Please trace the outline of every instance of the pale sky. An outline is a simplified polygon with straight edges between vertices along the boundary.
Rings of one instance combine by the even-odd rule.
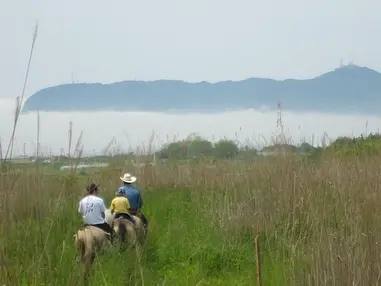
[[[73,76],[75,81],[106,83],[132,79],[141,80],[178,79],[188,81],[203,81],[238,80],[250,77],[269,77],[277,79],[294,78],[310,78],[338,67],[341,60],[372,68],[381,71],[381,1],[377,0],[271,0],[264,1],[250,0],[134,0],[115,0],[111,1],[89,0],[74,1],[30,0],[0,0],[0,32],[1,36],[0,55],[0,97],[15,97],[21,94],[35,22],[39,20],[39,30],[27,88],[27,96],[45,87],[71,82]]]

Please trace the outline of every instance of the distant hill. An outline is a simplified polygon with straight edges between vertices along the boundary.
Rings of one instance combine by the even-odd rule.
[[[43,89],[29,97],[24,104],[23,112],[34,111],[97,111],[101,110],[136,111],[158,111],[163,112],[173,110],[182,112],[193,111],[211,112],[230,109],[257,108],[264,106],[275,108],[278,98],[286,109],[292,111],[313,111],[343,113],[354,113],[379,114],[381,105],[381,73],[368,68],[352,65],[348,65],[326,73],[312,79],[302,80],[291,79],[280,81],[262,78],[251,78],[240,81],[226,81],[215,83],[202,82],[198,83],[190,83],[175,80],[141,81],[126,81],[109,84],[96,83],[92,84],[81,83],[60,85]]]

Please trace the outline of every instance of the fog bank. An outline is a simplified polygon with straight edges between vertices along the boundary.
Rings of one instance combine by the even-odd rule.
[[[148,146],[153,133],[155,134],[153,144],[157,150],[163,144],[176,139],[182,139],[194,132],[210,140],[215,141],[224,138],[237,140],[242,144],[249,143],[255,147],[259,148],[266,145],[266,139],[269,143],[277,130],[276,125],[277,121],[276,112],[248,110],[208,114],[199,114],[195,113],[182,115],[147,112],[40,112],[40,144],[42,154],[48,154],[50,149],[53,154],[59,154],[62,147],[67,153],[69,121],[73,122],[73,138],[75,142],[83,129],[82,143],[86,154],[101,154],[110,141],[115,137],[116,147],[124,151],[134,150],[138,146]],[[363,133],[377,132],[381,122],[381,118],[373,116],[343,115],[312,113],[291,113],[284,110],[282,114],[285,136],[291,138],[294,144],[305,142],[315,145],[321,145],[325,131],[331,140],[341,136],[357,136]],[[37,117],[37,113],[20,114],[16,135],[16,140],[13,155],[22,155],[24,149],[29,156],[36,152]],[[15,101],[0,99],[0,134],[4,150],[8,144],[13,128]]]

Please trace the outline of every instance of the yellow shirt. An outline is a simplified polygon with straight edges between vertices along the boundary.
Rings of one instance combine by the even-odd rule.
[[[117,196],[119,197],[116,197],[112,200],[110,208],[111,213],[124,213],[128,214],[130,212],[128,211],[130,207],[129,200],[126,198],[122,196]]]

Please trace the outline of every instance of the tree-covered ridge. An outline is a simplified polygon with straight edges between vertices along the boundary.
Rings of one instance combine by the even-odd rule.
[[[170,111],[183,112],[193,111],[204,112],[216,112],[231,109],[245,109],[250,108],[259,109],[264,106],[275,108],[278,99],[291,111],[318,111],[322,112],[378,114],[378,107],[381,103],[381,74],[374,70],[364,67],[349,65],[331,71],[311,79],[299,80],[292,79],[282,80],[276,80],[265,78],[251,78],[239,81],[223,81],[215,83],[204,82],[192,83],[176,80],[138,81],[126,81],[109,84],[91,83],[80,83],[59,85],[42,89],[29,97],[23,107],[23,112],[34,111],[96,111],[100,110],[137,111],[147,111],[166,112]]]

